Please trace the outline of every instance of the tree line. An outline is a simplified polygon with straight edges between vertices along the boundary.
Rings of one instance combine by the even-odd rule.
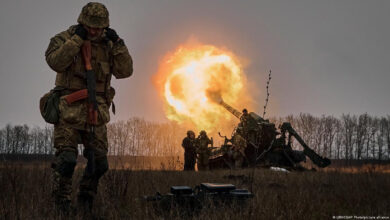
[[[385,160],[390,159],[390,116],[382,117],[372,116],[367,114],[357,115],[344,114],[340,117],[328,116],[314,116],[310,114],[300,114],[300,115],[275,118],[270,119],[277,126],[283,122],[290,122],[294,128],[308,145],[317,152],[322,155],[334,159],[345,159],[349,160],[354,159],[374,159]],[[186,129],[179,125],[173,122],[163,123],[152,122],[139,118],[134,117],[124,121],[113,122],[107,125],[109,145],[109,155],[158,156],[176,156],[184,154],[180,144],[186,133]],[[0,154],[53,154],[55,151],[53,147],[53,127],[49,126],[32,128],[27,125],[17,125],[13,126],[9,124],[0,130]],[[293,148],[300,149],[299,144],[293,142]],[[210,134],[216,139],[218,135]],[[83,145],[79,145],[80,153]]]
[[[290,122],[294,128],[311,148],[322,155],[334,159],[345,159],[349,160],[354,159],[377,159],[381,160],[386,159],[390,159],[390,116],[382,117],[371,116],[367,114],[356,115],[344,114],[339,118],[332,116],[326,116],[316,117],[309,114],[301,114],[297,116],[290,115],[284,118],[272,119],[277,124],[286,121]]]

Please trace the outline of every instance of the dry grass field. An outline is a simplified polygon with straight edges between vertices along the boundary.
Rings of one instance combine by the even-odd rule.
[[[388,167],[377,167],[378,168],[353,169],[353,173],[341,168],[331,168],[315,172],[296,172],[286,173],[276,172],[264,169],[249,169],[233,171],[227,170],[204,172],[188,172],[161,170],[150,170],[112,169],[102,178],[94,211],[94,215],[103,219],[181,219],[176,210],[172,210],[164,216],[156,215],[152,205],[141,200],[143,195],[153,195],[157,192],[167,193],[172,185],[188,185],[193,187],[203,182],[231,183],[241,188],[246,188],[252,191],[255,195],[244,208],[235,209],[230,207],[217,207],[205,209],[189,218],[198,219],[331,219],[338,216],[352,217],[371,216],[381,216],[386,220],[390,214],[390,172],[385,172]],[[0,165],[0,219],[67,219],[55,215],[54,209],[51,198],[51,172],[48,162],[26,164],[11,162]],[[80,164],[75,172],[73,186],[75,192],[82,172]],[[70,219],[84,219],[81,215]]]

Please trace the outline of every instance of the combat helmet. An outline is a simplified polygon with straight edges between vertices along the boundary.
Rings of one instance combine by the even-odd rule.
[[[107,9],[103,4],[95,2],[90,2],[84,6],[79,16],[77,21],[78,23],[86,25],[93,28],[105,28],[109,26],[109,13]]]

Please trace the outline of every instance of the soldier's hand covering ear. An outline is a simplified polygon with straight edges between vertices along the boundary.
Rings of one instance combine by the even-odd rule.
[[[77,35],[84,40],[88,39],[87,38],[88,31],[84,28],[82,24],[78,24],[80,25],[77,25],[75,32],[76,36]]]
[[[116,42],[118,41],[119,37],[115,30],[112,29],[107,27],[106,29],[105,27],[106,33],[106,35],[108,39],[115,43]]]

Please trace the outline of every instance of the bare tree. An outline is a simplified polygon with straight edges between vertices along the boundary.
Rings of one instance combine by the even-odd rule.
[[[382,117],[379,122],[379,126],[377,138],[378,152],[378,156],[376,157],[380,160],[382,160],[384,155],[383,156],[384,151],[383,150],[386,133],[387,128],[387,122],[386,118]]]
[[[344,136],[345,154],[345,158],[349,160],[352,159],[353,159],[353,150],[354,138],[353,140],[356,124],[356,117],[352,116],[349,114],[345,115],[344,113],[342,116],[342,120],[344,129],[343,130]]]
[[[368,117],[367,113],[364,114],[359,116],[358,122],[356,130],[356,153],[357,159],[361,159],[362,155],[363,145],[367,138],[367,131]]]
[[[332,158],[332,148],[334,144],[335,137],[337,130],[337,124],[338,120],[334,117],[333,116],[329,116],[325,118],[323,122],[324,124],[324,140],[323,151],[323,155],[327,155],[327,157]]]

